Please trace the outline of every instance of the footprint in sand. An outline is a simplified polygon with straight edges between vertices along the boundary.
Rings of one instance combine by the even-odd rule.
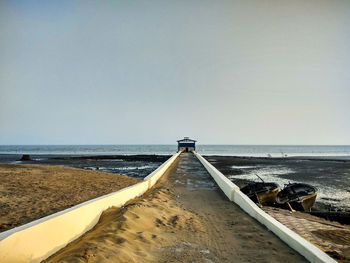
[[[170,218],[168,222],[173,226],[176,227],[178,219],[179,219],[178,215],[174,215],[176,216],[173,216]]]

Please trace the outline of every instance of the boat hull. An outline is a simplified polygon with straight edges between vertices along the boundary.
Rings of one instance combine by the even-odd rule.
[[[304,210],[305,211],[310,212],[312,207],[314,204],[316,200],[317,194],[317,192],[315,192],[315,193],[302,199],[301,204]]]
[[[279,187],[265,193],[259,194],[256,195],[257,201],[259,204],[264,205],[272,205],[276,202],[276,198],[278,193],[280,190],[280,188]]]
[[[256,183],[252,183],[242,188],[241,191],[245,194],[253,201],[260,204],[261,205],[272,205],[275,203],[277,195],[280,189],[277,183],[264,183],[258,182]]]
[[[299,184],[290,184],[285,187],[277,196],[276,201],[277,205],[284,208],[301,211],[310,212],[312,207],[315,203],[318,192],[316,188],[310,185],[306,184]]]

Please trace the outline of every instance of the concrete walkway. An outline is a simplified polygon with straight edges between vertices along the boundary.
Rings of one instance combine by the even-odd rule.
[[[171,168],[162,183],[166,186],[174,188],[177,198],[177,205],[199,216],[202,223],[205,227],[205,233],[191,238],[185,242],[203,243],[201,245],[207,248],[207,254],[198,262],[290,262],[306,262],[306,260],[293,250],[286,245],[272,233],[245,213],[236,205],[228,200],[220,190],[202,165],[192,153],[183,153],[180,157],[177,164]],[[191,250],[191,245],[186,249]],[[211,261],[204,261],[205,258]]]

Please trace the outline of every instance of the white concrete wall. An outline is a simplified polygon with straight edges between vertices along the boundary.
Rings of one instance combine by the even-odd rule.
[[[203,165],[219,186],[221,189],[230,200],[233,200],[233,195],[235,190],[239,190],[239,187],[237,186],[233,183],[225,176],[199,154],[196,152],[194,153],[199,160]]]
[[[211,175],[228,198],[239,206],[247,213],[265,226],[287,244],[302,255],[311,262],[316,263],[336,263],[336,261],[334,260],[321,250],[309,242],[304,239],[294,232],[270,216],[258,207],[255,203],[239,190],[239,188],[228,179],[219,171],[199,154],[195,152],[195,154],[199,160]]]
[[[156,170],[146,177],[144,181],[118,191],[80,204],[65,210],[2,233],[0,233],[0,262],[9,263],[32,262],[40,262],[56,252],[95,226],[99,219],[103,211],[113,206],[118,207],[122,206],[128,201],[144,193],[153,186],[177,158],[180,153],[177,153],[170,158]]]
[[[154,171],[143,179],[146,181],[148,181],[149,185],[149,187],[153,187],[154,185],[160,178],[165,172],[173,163],[178,157],[181,153],[182,152],[179,152],[173,155],[173,156],[160,166]]]

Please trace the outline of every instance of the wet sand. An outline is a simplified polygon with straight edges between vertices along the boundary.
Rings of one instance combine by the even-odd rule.
[[[207,160],[217,168],[221,172],[241,188],[253,180],[260,181],[254,174],[257,174],[266,181],[270,181],[279,183],[280,187],[289,182],[298,182],[310,184],[318,187],[319,192],[314,206],[312,210],[321,212],[336,211],[342,212],[350,214],[350,194],[349,196],[350,182],[348,179],[350,170],[350,160],[337,159],[336,157],[320,158],[303,157],[277,158],[255,157],[216,156],[204,156]]]
[[[110,173],[126,175],[132,177],[142,179],[172,156],[166,155],[65,155],[43,154],[32,154],[30,156],[31,160],[27,161],[21,161],[21,163],[30,164],[37,164],[66,166],[70,167],[79,168],[90,170],[96,170]],[[0,163],[9,163],[18,162],[22,156],[21,154],[0,154]]]
[[[203,167],[192,154],[183,154],[166,173],[154,188],[140,198],[133,200],[121,208],[111,208],[103,214],[98,224],[90,231],[48,259],[46,262],[291,262],[307,262],[304,258],[286,245],[268,230],[242,211],[239,207],[228,200],[217,187]]]
[[[141,181],[137,179],[119,175],[60,166],[23,164],[0,164],[0,231],[5,231],[43,217],[65,209],[88,200],[110,193],[134,184]]]

